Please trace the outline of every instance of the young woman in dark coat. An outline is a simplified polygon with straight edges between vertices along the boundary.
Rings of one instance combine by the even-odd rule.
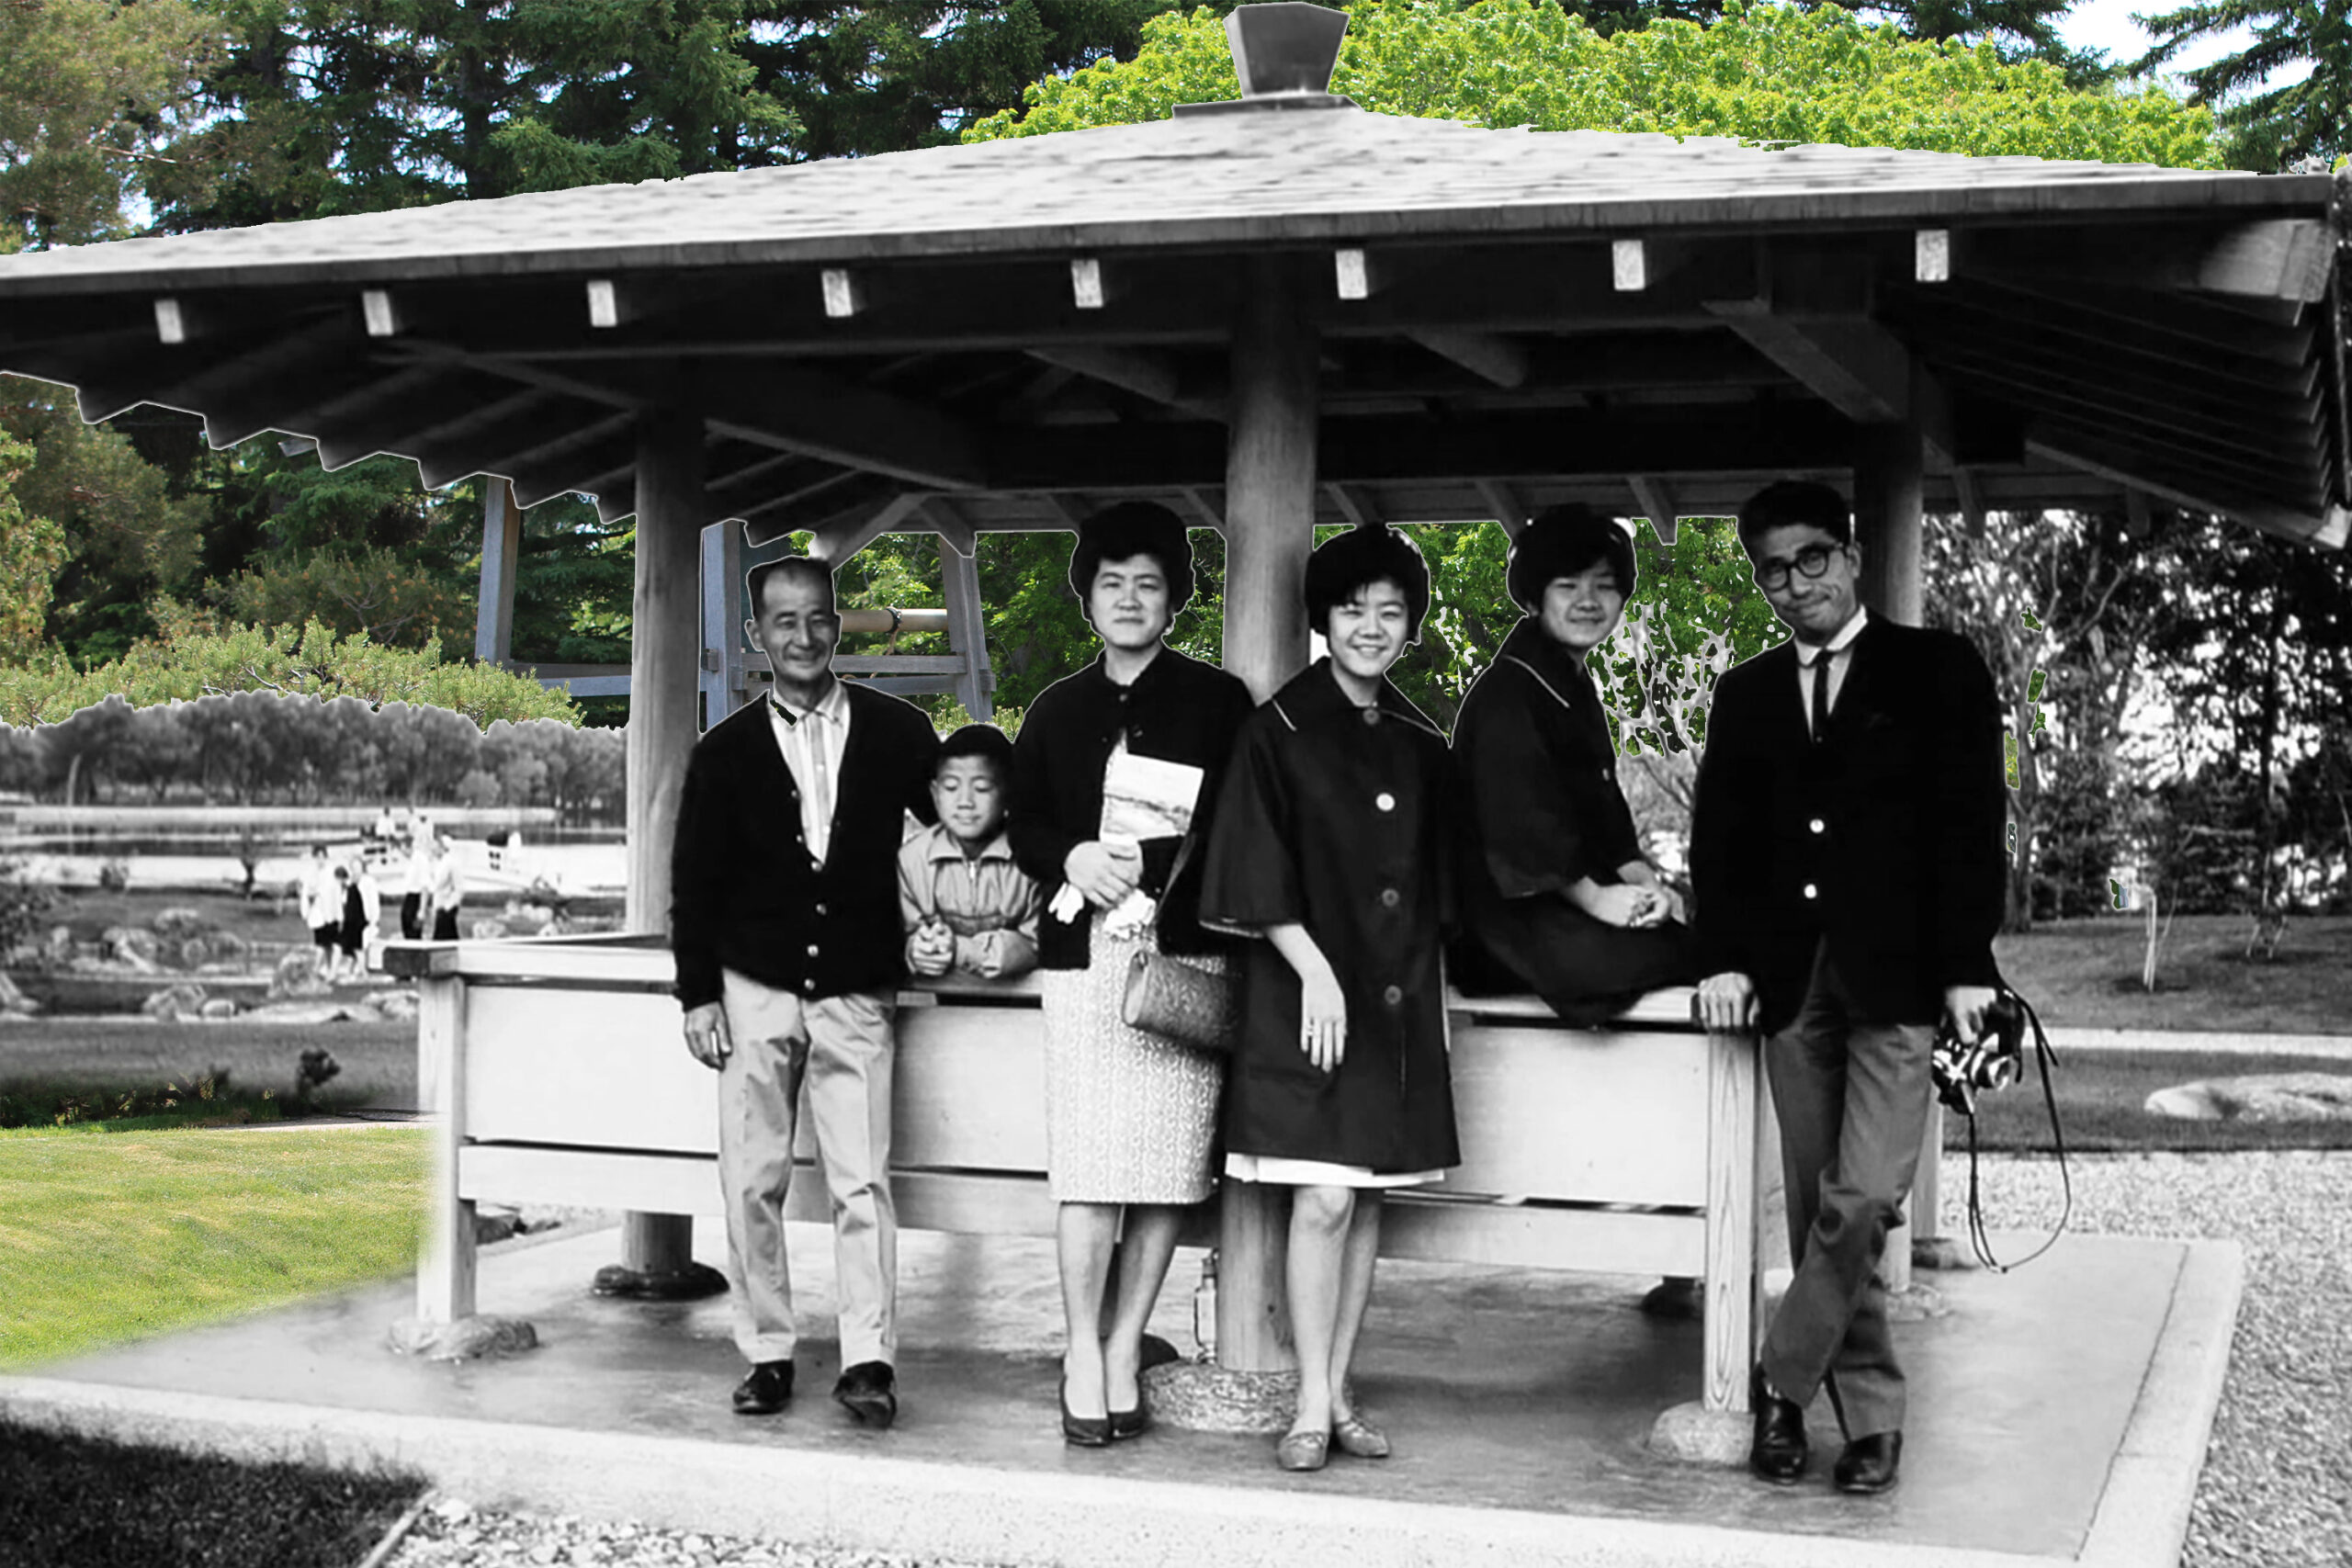
[[[1453,953],[1455,983],[1473,993],[1532,989],[1570,1023],[1591,1025],[1622,1011],[1650,989],[1694,982],[1700,971],[1679,901],[1645,857],[1616,774],[1614,747],[1584,657],[1615,632],[1636,579],[1633,542],[1623,527],[1578,504],[1551,507],[1530,523],[1511,547],[1506,581],[1525,614],[1463,702],[1453,739],[1456,769],[1465,794],[1464,931]]]
[[[1437,1179],[1458,1157],[1447,1056],[1442,934],[1452,917],[1449,757],[1442,736],[1385,678],[1388,669],[1419,630],[1429,604],[1428,570],[1411,543],[1378,527],[1343,534],[1313,552],[1304,584],[1310,626],[1326,635],[1330,655],[1288,683],[1243,726],[1219,802],[1202,896],[1203,920],[1261,938],[1244,949],[1241,1038],[1228,1078],[1225,1121],[1226,1178],[1294,1187],[1285,1279],[1301,1374],[1295,1421],[1276,1450],[1284,1470],[1320,1470],[1332,1444],[1357,1457],[1385,1457],[1389,1440],[1348,1403],[1346,1379],[1373,1281],[1383,1190]]]

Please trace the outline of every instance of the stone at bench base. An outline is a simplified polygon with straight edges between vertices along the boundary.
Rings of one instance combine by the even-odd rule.
[[[1951,1309],[1943,1293],[1933,1287],[1916,1282],[1902,1291],[1889,1292],[1886,1296],[1886,1314],[1889,1321],[1894,1323],[1918,1323],[1949,1315]]]
[[[1944,1272],[1972,1269],[1978,1267],[1977,1260],[1955,1237],[1939,1236],[1915,1238],[1910,1248],[1914,1269]]]
[[[1645,1292],[1640,1303],[1640,1310],[1646,1315],[1670,1321],[1701,1321],[1704,1317],[1700,1279],[1685,1276],[1669,1276]]]
[[[390,1348],[397,1353],[431,1360],[458,1360],[514,1354],[537,1348],[534,1325],[524,1319],[476,1314],[449,1323],[435,1323],[414,1317],[401,1318],[392,1325],[388,1336]]]
[[[1288,1429],[1295,1410],[1298,1386],[1297,1372],[1243,1372],[1198,1362],[1180,1360],[1147,1369],[1142,1379],[1148,1408],[1155,1421],[1180,1429],[1225,1433],[1280,1433]]]
[[[654,1271],[635,1269],[618,1263],[599,1268],[590,1287],[595,1295],[627,1299],[668,1302],[702,1299],[725,1292],[729,1287],[724,1273],[707,1265],[694,1261],[683,1269]]]
[[[1692,1402],[1673,1406],[1661,1413],[1654,1423],[1646,1444],[1653,1454],[1680,1462],[1734,1468],[1746,1466],[1752,1440],[1752,1418],[1747,1412],[1710,1411],[1700,1403]]]

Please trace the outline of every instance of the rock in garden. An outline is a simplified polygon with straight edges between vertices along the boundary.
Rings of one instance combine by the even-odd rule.
[[[172,948],[174,959],[181,967],[191,970],[200,968],[211,959],[213,951],[209,939],[202,936],[189,936],[179,940]]]
[[[367,998],[367,1005],[385,1020],[404,1021],[414,1019],[419,1010],[414,991],[402,987],[377,990]]]
[[[242,959],[250,953],[250,942],[231,931],[217,931],[206,933],[205,939],[214,957],[224,960]]]
[[[494,917],[472,919],[467,924],[467,936],[473,940],[502,940],[509,934],[503,919]]]
[[[100,939],[102,953],[122,964],[143,974],[155,971],[159,944],[153,933],[142,928],[119,925],[106,929]]]
[[[359,1016],[360,1010],[351,1005],[332,1001],[276,1000],[254,1007],[242,1016],[249,1022],[316,1024],[348,1021]]]
[[[332,987],[317,975],[312,950],[305,948],[288,952],[277,964],[269,994],[273,998],[291,997],[316,997],[329,994]]]
[[[2308,1121],[2352,1121],[2352,1075],[2305,1072],[2200,1080],[2154,1092],[2143,1106],[2146,1113],[2177,1119],[2261,1122]]]
[[[212,923],[196,908],[186,907],[170,907],[157,913],[149,922],[150,929],[160,937],[172,941],[181,941],[190,937],[205,935]]]
[[[20,1016],[28,1015],[40,1011],[40,1004],[23,993],[9,976],[0,972],[0,1013]]]
[[[195,984],[182,983],[151,992],[142,1006],[142,1013],[167,1021],[198,1014],[206,999],[204,989]]]
[[[205,1001],[199,1010],[199,1016],[207,1020],[223,1020],[234,1018],[239,1014],[236,1001],[227,998],[214,998]]]

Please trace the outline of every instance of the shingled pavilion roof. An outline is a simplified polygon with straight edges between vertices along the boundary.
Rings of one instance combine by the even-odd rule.
[[[435,485],[481,471],[511,478],[524,503],[578,490],[616,516],[633,510],[634,418],[645,409],[697,408],[705,420],[711,517],[745,517],[754,538],[810,527],[853,544],[881,528],[1054,527],[1110,496],[1152,495],[1219,514],[1227,344],[1250,256],[1279,253],[1306,279],[1321,340],[1323,520],[1501,516],[1573,496],[1630,514],[1721,510],[1769,476],[1848,470],[1866,426],[1917,416],[1928,431],[1930,506],[1973,508],[2155,500],[2226,513],[2270,531],[2340,544],[2352,517],[2345,367],[2346,187],[2334,179],[1594,132],[1538,133],[1340,111],[1226,114],[871,157],[0,257],[0,368],[74,386],[93,420],[149,401],[200,413],[216,446],[269,432],[314,439],[330,467],[381,451],[413,457]]]

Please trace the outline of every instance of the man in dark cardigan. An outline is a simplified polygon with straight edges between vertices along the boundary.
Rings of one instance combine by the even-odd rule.
[[[833,1397],[865,1423],[887,1427],[895,1417],[895,1218],[888,1179],[895,991],[903,975],[896,864],[909,810],[927,821],[937,739],[926,716],[906,702],[836,680],[831,665],[841,630],[828,567],[796,557],[762,565],[750,573],[747,635],[775,671],[773,694],[716,724],[695,747],[684,782],[673,849],[672,931],[687,1049],[719,1074],[720,1162],[734,1292],[735,1339],[752,1368],[731,1396],[739,1414],[773,1415],[791,1397],[797,1338],[783,1223],[802,1082],[836,1228],[842,1367]]]
[[[1876,1268],[1911,1185],[1932,1100],[1929,1049],[1939,1015],[1973,1039],[1998,979],[1991,946],[2003,909],[2006,807],[2000,705],[1983,660],[1962,637],[1870,615],[1858,599],[1859,555],[1846,502],[1826,485],[1787,482],[1767,488],[1743,508],[1738,529],[1758,586],[1793,637],[1725,673],[1712,705],[1694,803],[1690,863],[1699,942],[1710,955],[1698,1005],[1710,1030],[1759,1029],[1782,1142],[1794,1278],[1767,1331],[1751,1387],[1755,1423],[1750,1466],[1766,1480],[1792,1484],[1808,1469],[1804,1406],[1826,1382],[1848,1438],[1832,1480],[1845,1493],[1879,1493],[1897,1479],[1905,1395]]]

